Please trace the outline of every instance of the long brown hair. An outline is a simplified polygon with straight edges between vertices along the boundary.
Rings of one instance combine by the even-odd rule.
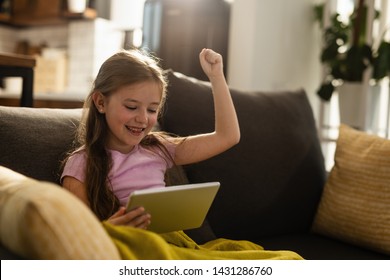
[[[107,134],[108,128],[104,114],[99,113],[93,101],[92,97],[95,92],[99,92],[105,96],[109,95],[120,87],[145,81],[155,81],[160,87],[162,96],[161,100],[160,113],[166,96],[167,81],[163,71],[159,66],[157,59],[139,50],[131,50],[129,51],[121,51],[108,58],[102,65],[93,84],[93,87],[84,104],[83,115],[77,133],[77,141],[85,150],[87,156],[85,174],[85,183],[90,207],[100,220],[108,219],[118,208],[120,204],[118,199],[114,194],[110,183],[108,177],[112,164],[112,160],[106,148]],[[142,140],[141,145],[148,147],[157,147],[163,152],[167,159],[173,160],[170,156],[164,145],[160,142],[156,132],[152,132]]]

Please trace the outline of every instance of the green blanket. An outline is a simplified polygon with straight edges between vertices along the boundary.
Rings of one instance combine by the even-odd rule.
[[[202,245],[198,245],[182,231],[174,232],[163,234],[157,234],[150,231],[124,226],[115,226],[103,221],[103,226],[115,244],[121,255],[122,259],[147,260],[165,259],[170,260],[206,260],[229,259],[274,259],[285,260],[290,259],[301,260],[302,258],[297,253],[290,251],[269,251],[254,243],[247,241],[236,241],[220,238],[206,243]]]

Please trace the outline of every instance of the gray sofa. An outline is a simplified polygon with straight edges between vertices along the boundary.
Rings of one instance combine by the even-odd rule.
[[[202,228],[186,231],[199,244],[218,237],[250,240],[259,244],[269,250],[294,250],[306,259],[390,259],[387,255],[314,233],[311,229],[326,179],[326,171],[311,107],[304,90],[277,92],[244,92],[231,89],[232,97],[235,104],[240,124],[242,137],[240,143],[228,151],[214,158],[200,163],[182,167],[186,178],[190,182],[221,181],[221,188]],[[61,160],[72,144],[74,133],[81,114],[81,109],[49,109],[0,107],[0,165],[36,179],[58,183]],[[210,131],[213,127],[213,102],[209,84],[169,70],[169,83],[167,103],[160,122],[161,129],[183,136]],[[0,255],[2,259],[21,258],[7,249],[7,243],[0,246]],[[172,184],[183,182],[183,178],[176,171],[172,173]]]

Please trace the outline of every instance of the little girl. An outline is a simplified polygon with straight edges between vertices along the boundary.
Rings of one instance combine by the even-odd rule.
[[[157,61],[148,55],[136,50],[118,52],[103,63],[95,80],[93,88],[85,101],[84,112],[78,132],[79,147],[67,158],[61,178],[63,187],[73,193],[89,206],[100,220],[106,220],[113,225],[125,225],[146,229],[153,218],[141,207],[129,212],[124,207],[128,197],[133,190],[165,186],[164,177],[166,169],[176,165],[190,164],[210,158],[228,149],[240,141],[240,130],[235,110],[223,72],[223,63],[221,55],[209,49],[203,49],[199,56],[201,67],[211,82],[215,109],[215,130],[211,133],[190,136],[183,138],[170,136],[161,132],[151,131],[157,122],[158,116],[162,109],[166,95],[167,82]]]

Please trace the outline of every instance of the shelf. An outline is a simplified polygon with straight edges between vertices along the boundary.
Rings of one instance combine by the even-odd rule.
[[[54,25],[58,25],[67,24],[69,21],[79,19],[86,19],[84,20],[94,19],[98,16],[96,10],[89,8],[87,8],[85,12],[81,13],[72,13],[65,10],[61,15],[57,16],[44,17],[22,16],[12,18],[7,14],[0,14],[0,24],[8,25],[15,27],[30,27]]]
[[[75,100],[47,99],[34,99],[33,102],[33,107],[36,108],[81,108],[83,107],[83,103],[84,102]],[[10,98],[2,97],[0,93],[0,106],[6,106],[19,107],[20,103],[19,98],[15,97],[16,98]]]
[[[67,23],[66,19],[55,17],[51,18],[22,18],[12,19],[8,21],[8,25],[9,24],[15,27],[21,27],[40,26],[55,25],[59,25]]]
[[[95,9],[88,8],[82,13],[75,13],[67,11],[66,10],[63,14],[63,17],[69,19],[94,19],[97,17],[97,13]]]

